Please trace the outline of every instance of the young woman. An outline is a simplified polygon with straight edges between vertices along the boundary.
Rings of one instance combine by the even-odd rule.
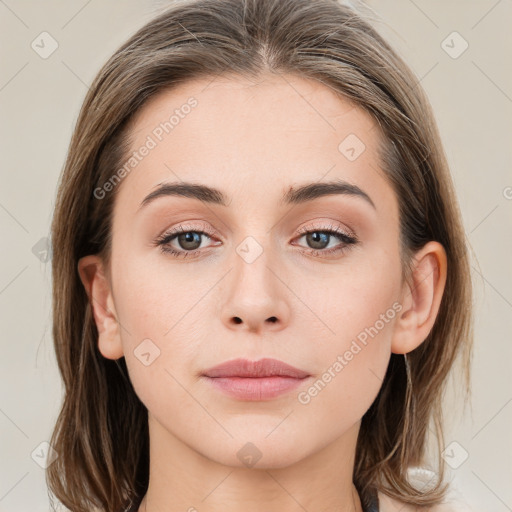
[[[444,510],[448,488],[443,473],[441,399],[448,374],[460,356],[468,387],[471,344],[471,284],[464,232],[451,179],[431,108],[414,74],[372,27],[356,11],[333,0],[194,0],[174,4],[131,37],[100,70],[84,101],[63,170],[52,224],[54,340],[66,396],[50,443],[60,456],[47,469],[48,486],[59,501],[72,511],[336,511]],[[426,452],[428,440],[437,442],[437,453]]]

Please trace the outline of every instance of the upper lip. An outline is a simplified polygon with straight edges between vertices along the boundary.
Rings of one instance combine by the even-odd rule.
[[[222,377],[235,377],[258,378],[277,376],[284,376],[302,379],[309,376],[308,373],[276,359],[269,358],[265,358],[257,361],[252,361],[245,359],[237,359],[225,362],[215,366],[203,372],[203,375],[213,378]]]

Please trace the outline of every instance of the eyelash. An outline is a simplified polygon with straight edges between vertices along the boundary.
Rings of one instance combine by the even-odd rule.
[[[170,242],[175,239],[178,235],[185,233],[196,233],[201,235],[205,235],[209,238],[213,237],[215,233],[207,225],[203,226],[199,229],[187,227],[187,226],[180,225],[170,231],[164,233],[155,240],[154,245],[159,247],[164,254],[169,254],[177,258],[197,257],[202,250],[196,249],[191,251],[177,250],[169,246]],[[331,224],[328,228],[323,227],[319,228],[303,228],[299,230],[300,239],[307,234],[316,233],[324,233],[329,235],[333,235],[341,240],[345,244],[328,250],[322,249],[318,249],[306,248],[307,252],[314,256],[324,257],[339,253],[340,254],[349,249],[353,245],[357,244],[359,241],[353,233],[347,233],[339,228]]]

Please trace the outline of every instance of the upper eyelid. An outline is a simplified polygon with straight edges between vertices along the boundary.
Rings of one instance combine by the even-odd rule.
[[[356,238],[355,232],[347,226],[343,227],[343,225],[336,221],[329,221],[329,225],[317,226],[305,226],[301,227],[298,231],[301,235],[309,232],[316,231],[335,231],[340,232],[348,236]]]
[[[186,221],[164,231],[161,236],[165,236],[173,234],[177,234],[185,232],[196,232],[203,233],[207,235],[212,236],[218,232],[214,229],[209,229],[204,223],[200,226],[193,226],[195,225],[188,226]]]
[[[331,234],[338,237],[344,235],[347,237],[357,240],[357,235],[350,229],[344,229],[336,222],[330,221],[328,225],[308,226],[303,226],[299,228],[298,233],[294,238],[300,238],[311,232],[332,232]],[[213,238],[217,235],[217,231],[213,229],[209,230],[204,224],[200,227],[183,225],[187,223],[185,222],[165,231],[158,237],[159,241],[171,236],[173,241],[180,234],[188,232],[195,232],[205,236],[211,240]]]
[[[200,221],[184,221],[171,228],[164,230],[162,234],[169,234],[178,231],[189,231],[198,232],[203,231],[207,234],[217,234],[219,231],[213,228],[209,230],[209,225]],[[312,221],[318,223],[318,225],[307,226],[301,226],[298,230],[299,234],[305,231],[318,230],[327,230],[337,228],[342,231],[347,232],[347,234],[356,234],[350,228],[339,221],[329,220],[320,221]],[[198,222],[198,225],[194,225],[193,222]]]

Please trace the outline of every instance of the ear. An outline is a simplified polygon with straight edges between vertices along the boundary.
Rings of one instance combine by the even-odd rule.
[[[118,359],[124,355],[116,313],[110,283],[106,275],[102,259],[96,255],[89,255],[80,259],[78,263],[78,271],[82,282],[86,290],[93,312],[95,321],[99,335],[98,343],[98,347],[101,353],[105,358],[112,359]]]
[[[426,244],[415,254],[411,278],[413,283],[405,283],[402,290],[401,303],[403,307],[396,321],[391,346],[391,352],[398,354],[405,354],[415,349],[426,339],[432,328],[438,313],[446,282],[447,268],[446,252],[440,243],[433,241]]]

